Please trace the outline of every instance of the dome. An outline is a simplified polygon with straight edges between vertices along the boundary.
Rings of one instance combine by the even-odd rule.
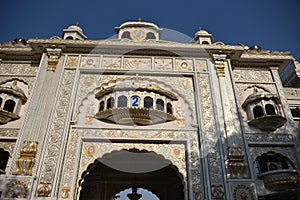
[[[68,30],[76,30],[82,33],[83,31],[78,25],[78,23],[75,24],[77,25],[70,25],[68,28]]]
[[[122,24],[118,27],[115,28],[117,32],[121,29],[128,28],[136,27],[151,28],[155,30],[159,30],[159,27],[153,23],[147,22],[143,22],[140,20],[136,22],[126,22]]]
[[[207,32],[207,31],[200,28],[199,29],[195,34],[196,35],[212,35]]]

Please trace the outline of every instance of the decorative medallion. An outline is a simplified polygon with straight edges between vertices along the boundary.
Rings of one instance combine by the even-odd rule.
[[[155,59],[155,69],[160,70],[172,70],[172,59],[166,58],[164,59]]]
[[[213,199],[218,200],[223,200],[224,198],[224,190],[222,185],[212,185],[211,190],[212,190],[211,194],[212,194]]]
[[[37,191],[38,195],[38,197],[48,197],[51,192],[51,184],[49,183],[45,183],[41,182],[39,186]]]
[[[201,71],[200,72],[202,71],[206,71],[206,61],[201,60],[197,60],[196,63],[197,71]]]
[[[69,56],[67,62],[67,67],[76,67],[78,63],[78,57]]]
[[[145,31],[144,31],[141,29],[137,29],[133,30],[130,34],[130,35],[133,40],[140,41],[144,40],[146,38],[146,34]]]
[[[62,190],[61,196],[63,199],[67,199],[69,196],[70,190],[71,189],[67,187],[63,187]]]
[[[183,152],[182,148],[178,147],[173,147],[171,150],[171,154],[174,158],[178,159],[182,159],[183,157]]]
[[[84,85],[88,86],[92,86],[95,82],[95,81],[94,77],[90,76],[86,76],[88,77],[85,77],[83,81]]]
[[[197,189],[195,189],[193,190],[194,200],[200,200],[201,198],[201,190]]]
[[[87,146],[84,150],[85,155],[89,157],[91,157],[95,156],[98,152],[98,148],[94,145],[91,145]]]
[[[26,198],[27,196],[28,191],[27,189],[27,185],[23,182],[19,181],[15,181],[17,182],[14,182],[8,185],[5,195],[5,198]]]
[[[246,185],[238,185],[238,186],[234,188],[233,197],[234,195],[234,200],[252,200],[256,199],[254,197],[254,193],[252,188]]]
[[[176,66],[177,70],[182,71],[192,71],[192,60],[187,60],[177,59],[176,62]]]
[[[181,81],[180,79],[180,84],[181,88],[185,89],[189,89],[191,86],[191,80],[189,79],[182,79]]]
[[[98,57],[83,57],[81,61],[81,67],[91,67],[95,68],[99,66],[98,65],[100,60]]]

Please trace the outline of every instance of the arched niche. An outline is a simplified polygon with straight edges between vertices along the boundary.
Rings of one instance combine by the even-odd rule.
[[[140,150],[133,148],[128,150],[124,149],[106,154],[102,157],[95,160],[86,169],[81,175],[78,185],[78,192],[77,199],[87,199],[94,200],[92,199],[102,200],[111,199],[119,192],[128,188],[143,188],[150,191],[154,194],[161,200],[180,200],[184,199],[185,183],[183,175],[179,172],[178,168],[162,156],[146,150]]]

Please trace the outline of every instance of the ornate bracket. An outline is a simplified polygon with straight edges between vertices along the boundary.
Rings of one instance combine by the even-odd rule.
[[[225,64],[227,55],[223,54],[213,54],[213,58],[214,58],[215,65],[217,72],[218,77],[225,77]]]
[[[16,175],[27,175],[31,176],[32,174],[32,169],[35,163],[35,156],[37,152],[37,148],[38,142],[36,141],[24,141],[24,144],[20,151],[20,157],[16,160],[17,170]]]
[[[229,172],[229,177],[232,178],[243,178],[247,177],[247,173],[246,175],[247,169],[247,165],[244,160],[244,155],[241,147],[229,147],[228,152],[228,156],[227,165]]]
[[[55,71],[60,57],[62,52],[62,50],[58,48],[47,48],[46,51],[47,51],[48,59],[48,66],[47,70],[50,71]]]

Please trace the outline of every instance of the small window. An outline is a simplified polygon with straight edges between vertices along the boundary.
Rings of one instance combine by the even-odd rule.
[[[111,97],[107,100],[107,104],[106,109],[112,109],[110,108],[114,107],[114,103],[115,101],[113,97]]]
[[[202,41],[202,44],[209,44],[209,42],[207,41]]]
[[[8,162],[9,156],[9,152],[4,150],[3,148],[0,148],[0,174],[4,174],[5,172],[6,167]]]
[[[75,39],[71,36],[68,36],[67,38],[66,36],[66,40],[71,40]]]
[[[104,109],[104,101],[102,101],[100,102],[99,111],[105,110]]]
[[[268,152],[268,153],[262,155],[257,158],[256,161],[257,161],[260,173],[277,170],[284,169],[291,169],[293,168],[288,158],[280,154],[272,152]]]
[[[274,106],[272,104],[268,104],[265,106],[266,114],[269,115],[276,115],[276,111]]]
[[[131,97],[131,102],[130,103],[131,107],[139,107],[140,103],[140,97],[136,95],[135,95]]]
[[[147,39],[156,39],[155,35],[153,34],[155,33],[149,32],[148,31],[146,38]]]
[[[2,105],[3,99],[1,97],[0,100],[0,108]]]
[[[153,98],[148,96],[144,98],[144,107],[147,108],[153,108]]]
[[[172,105],[171,103],[167,103],[167,113],[172,114],[173,114]]]
[[[129,31],[125,31],[125,33],[124,31],[121,37],[122,38],[131,39],[130,34],[130,32]]]
[[[164,101],[161,99],[157,99],[156,102],[156,109],[159,110],[164,111]]]
[[[261,106],[255,106],[253,109],[254,118],[257,118],[263,116],[264,114],[263,110]]]
[[[4,108],[3,106],[3,110],[5,110],[9,112],[13,112],[15,107],[15,102],[12,100],[7,100],[5,103]]]
[[[118,107],[127,107],[127,97],[123,95],[121,96],[119,96],[118,99]]]

